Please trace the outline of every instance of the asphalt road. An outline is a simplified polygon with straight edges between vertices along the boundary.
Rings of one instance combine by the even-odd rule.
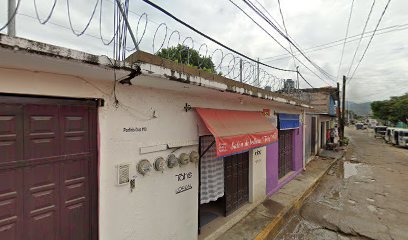
[[[330,240],[345,239],[394,239],[408,240],[408,149],[400,148],[386,144],[380,139],[375,139],[372,130],[356,130],[350,127],[346,129],[346,134],[351,140],[344,159],[340,160],[324,177],[315,191],[308,199],[302,207],[299,214],[295,214],[274,239]]]

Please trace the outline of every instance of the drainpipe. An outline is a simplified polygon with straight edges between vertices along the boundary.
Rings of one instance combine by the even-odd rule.
[[[8,30],[7,33],[10,37],[15,37],[16,35],[16,14],[13,13],[16,11],[16,0],[8,0],[8,19],[10,19],[7,29]]]

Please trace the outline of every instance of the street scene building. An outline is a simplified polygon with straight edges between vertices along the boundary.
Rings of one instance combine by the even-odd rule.
[[[404,16],[398,9],[408,9],[405,3],[390,4],[391,0],[366,3],[311,2],[221,1],[203,2],[197,5],[181,0],[172,2],[143,0],[83,1],[68,0],[45,3],[8,0],[0,5],[0,240],[264,240],[320,239],[325,240],[408,239],[408,203],[406,183],[408,179],[408,97],[404,72],[406,62],[389,61],[389,57],[407,53],[402,46],[408,35],[381,42],[396,47],[391,50],[375,44],[380,62],[367,52],[375,36],[405,30],[399,20]],[[321,44],[313,42],[324,38],[324,33],[341,39]],[[384,84],[386,76],[395,79],[395,85]],[[342,15],[347,16],[347,25],[339,24]],[[367,16],[363,26],[356,17]],[[378,28],[385,17],[388,26]],[[326,51],[332,54],[315,54],[314,51]]]
[[[9,216],[14,217],[10,228],[1,234],[18,238],[20,233],[29,238],[57,232],[62,229],[73,236],[81,236],[85,233],[90,238],[99,235],[101,239],[131,239],[137,236],[147,239],[165,239],[172,235],[176,239],[195,239],[200,229],[217,217],[223,218],[245,206],[247,211],[257,205],[292,179],[304,169],[304,127],[305,111],[313,108],[297,100],[178,64],[141,52],[131,56],[115,70],[108,59],[49,45],[40,45],[35,42],[1,36],[1,56],[7,56],[2,63],[2,124],[5,128],[1,137],[6,144],[2,145],[2,160],[4,168],[2,172],[3,192],[10,195],[9,199],[18,204],[8,205]],[[157,231],[145,231],[159,221],[167,227]],[[18,213],[22,207],[31,206],[30,212]],[[120,81],[112,85],[113,70]],[[35,192],[25,198],[22,194],[30,189]],[[21,233],[25,228],[33,229],[33,232]],[[75,231],[70,232],[69,225],[76,225]],[[113,98],[108,95],[112,90],[116,94]],[[75,222],[80,215],[83,223]],[[143,218],[143,223],[134,224]]]

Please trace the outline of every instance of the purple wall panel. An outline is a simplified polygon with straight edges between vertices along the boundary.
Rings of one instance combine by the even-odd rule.
[[[296,175],[302,171],[303,167],[303,128],[301,125],[300,128],[294,130],[294,137],[293,141],[294,145],[293,151],[294,160],[293,167],[294,173],[290,176],[279,182],[278,175],[278,165],[279,151],[278,142],[271,144],[266,147],[266,160],[267,158],[266,165],[266,194],[269,195],[275,192],[287,183],[293,179]]]
[[[271,194],[278,184],[278,150],[279,152],[278,146],[278,142],[274,142],[276,143],[271,144],[266,147],[266,159],[267,157],[266,166],[266,194]]]
[[[294,130],[294,159],[293,170],[296,171],[297,171],[303,168],[303,127],[302,124],[299,128]]]

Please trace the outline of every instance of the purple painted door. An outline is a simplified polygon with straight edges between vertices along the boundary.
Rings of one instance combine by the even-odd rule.
[[[266,147],[266,160],[267,158],[266,165],[266,180],[267,178],[266,187],[266,193],[269,194],[277,187],[278,183],[278,156],[279,146],[277,142]]]

